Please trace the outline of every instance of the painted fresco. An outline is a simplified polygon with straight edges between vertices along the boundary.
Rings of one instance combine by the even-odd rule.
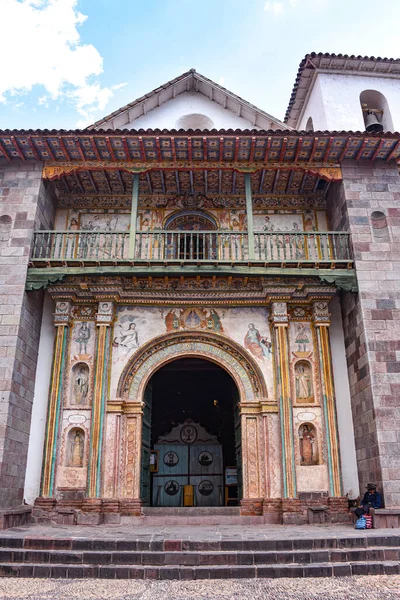
[[[209,215],[214,221],[217,229],[221,231],[247,231],[246,211],[242,208],[208,207],[205,211],[203,206],[183,206],[182,202],[177,201],[170,206],[139,210],[137,226],[138,231],[159,231],[165,229],[173,216],[196,214]],[[327,226],[326,210],[296,209],[266,209],[254,208],[254,230],[261,232],[298,232],[327,231]],[[96,209],[77,209],[73,210],[59,209],[57,212],[55,226],[59,230],[76,231],[80,230],[100,232],[129,231],[130,223],[130,214],[128,210]]]
[[[315,361],[314,340],[311,322],[299,320],[292,320],[289,330],[289,334],[291,353],[291,368],[292,386],[293,402],[296,404],[312,404],[318,401],[318,391],[316,375],[318,371],[318,366]],[[292,313],[292,319],[300,319],[307,312],[301,307],[296,307]]]
[[[138,348],[153,338],[159,335],[172,332],[201,330],[226,335],[241,345],[249,352],[259,365],[267,382],[268,393],[272,397],[274,393],[273,386],[272,345],[270,328],[268,319],[269,313],[266,308],[243,307],[233,308],[193,307],[187,306],[175,307],[118,307],[113,331],[112,352],[111,397],[115,397],[118,381],[122,371],[127,362]]]

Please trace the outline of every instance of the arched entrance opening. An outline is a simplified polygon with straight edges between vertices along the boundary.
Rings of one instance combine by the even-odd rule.
[[[227,371],[212,361],[197,357],[182,357],[165,364],[153,374],[146,387],[144,394],[145,403],[142,430],[142,451],[141,498],[144,505],[171,507],[188,506],[237,506],[241,498],[241,434],[239,404],[239,392],[234,381]],[[145,459],[147,441],[150,460]],[[144,468],[149,463],[150,469]]]
[[[192,211],[180,211],[171,215],[165,222],[165,229],[170,232],[167,239],[170,257],[189,260],[196,259],[210,259],[216,257],[216,245],[217,237],[210,232],[217,230],[217,224],[213,216],[203,211],[190,210]]]

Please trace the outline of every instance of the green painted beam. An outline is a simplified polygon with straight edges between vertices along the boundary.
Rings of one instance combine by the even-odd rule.
[[[133,259],[135,255],[136,239],[137,220],[138,212],[139,183],[139,174],[133,174],[133,186],[132,190],[131,211],[130,225],[129,238],[129,258]]]
[[[164,277],[193,276],[201,275],[206,276],[246,276],[250,277],[261,276],[319,277],[322,282],[334,285],[341,289],[354,292],[358,291],[356,275],[354,269],[331,269],[271,267],[240,265],[236,266],[228,265],[214,265],[158,266],[138,265],[132,266],[55,267],[41,268],[29,268],[26,283],[26,290],[30,291],[45,288],[52,284],[60,282],[67,276],[94,276],[98,275],[114,277],[118,276],[155,277],[160,276]]]

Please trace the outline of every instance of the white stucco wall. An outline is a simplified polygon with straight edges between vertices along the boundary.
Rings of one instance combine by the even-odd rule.
[[[359,485],[354,437],[354,432],[351,408],[351,402],[346,360],[345,353],[345,347],[340,302],[337,296],[330,303],[330,307],[332,323],[330,327],[330,335],[337,411],[343,486],[343,494],[348,494],[350,498],[356,498],[359,494]]]
[[[300,125],[296,128],[302,131],[306,129],[307,122],[309,117],[312,118],[315,131],[323,131],[327,129],[327,123],[319,78],[317,77],[308,100],[302,117],[300,121]]]
[[[384,95],[387,100],[393,123],[394,132],[400,130],[400,80],[382,76],[327,74],[318,74],[300,122],[299,129],[303,129],[309,116],[313,118],[315,130],[358,131],[364,131],[365,127],[360,104],[360,93],[366,90],[375,90]]]
[[[207,116],[214,123],[213,128],[220,129],[250,129],[257,128],[248,120],[238,116],[229,110],[224,108],[215,102],[208,99],[203,95],[197,92],[185,92],[166,102],[159,107],[155,108],[144,115],[136,119],[129,124],[125,123],[126,119],[126,115],[121,115],[121,117],[115,119],[114,128],[122,127],[129,129],[150,129],[163,128],[171,129],[178,128],[177,123],[178,119],[184,115],[191,114],[199,114]]]
[[[49,388],[53,355],[54,333],[55,329],[53,323],[54,304],[51,298],[46,294],[44,301],[39,350],[34,396],[32,411],[31,424],[25,481],[24,498],[25,502],[32,505],[35,499],[39,495],[43,452],[47,411]]]

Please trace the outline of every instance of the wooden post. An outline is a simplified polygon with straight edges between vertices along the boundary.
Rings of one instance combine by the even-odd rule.
[[[322,403],[324,414],[326,436],[328,465],[330,486],[330,493],[332,497],[342,497],[339,445],[334,387],[331,354],[329,334],[330,318],[327,302],[318,301],[313,303],[313,316],[317,337],[322,388]]]
[[[281,445],[283,484],[283,496],[285,499],[290,498],[296,498],[297,492],[296,485],[295,453],[294,448],[293,425],[292,402],[291,398],[289,364],[289,352],[287,304],[283,302],[272,303],[272,311],[271,320],[273,324],[275,335],[275,352],[277,384],[282,444]]]
[[[135,259],[136,236],[138,209],[139,183],[139,179],[140,175],[136,172],[133,176],[132,198],[131,207],[130,232],[129,239],[129,259]]]
[[[250,173],[244,173],[245,183],[246,207],[247,224],[248,236],[248,245],[249,259],[254,261],[255,257],[254,231],[253,215],[252,198]]]
[[[43,464],[41,497],[52,497],[54,490],[55,469],[57,454],[58,435],[60,415],[63,392],[63,386],[68,338],[70,311],[71,306],[69,302],[57,302],[54,317],[54,324],[57,330],[56,335],[53,354],[53,360],[48,409]]]
[[[106,402],[108,366],[111,333],[110,331],[113,318],[114,308],[112,303],[100,301],[96,320],[96,324],[98,329],[97,334],[95,365],[94,393],[93,398],[90,449],[90,456],[88,468],[88,481],[87,492],[88,498],[98,498],[101,494],[101,484],[103,439],[104,417]]]

